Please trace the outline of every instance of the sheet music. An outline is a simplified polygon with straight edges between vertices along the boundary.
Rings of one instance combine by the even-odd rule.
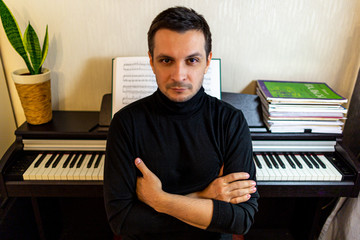
[[[157,90],[156,80],[151,68],[148,57],[119,57],[114,59],[113,60],[113,68],[112,91],[112,116],[123,107],[137,100],[150,95]],[[203,87],[204,87],[206,93],[217,98],[221,98],[220,62],[220,59],[212,59],[207,73],[204,77]]]

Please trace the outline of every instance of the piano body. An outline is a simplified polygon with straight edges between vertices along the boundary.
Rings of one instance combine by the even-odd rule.
[[[37,198],[46,197],[77,197],[86,198],[95,197],[102,198],[103,191],[102,184],[102,170],[107,132],[107,128],[99,125],[100,112],[54,111],[52,121],[46,124],[36,126],[25,123],[16,130],[16,140],[1,159],[0,164],[0,194],[3,199],[18,197],[30,197],[32,201],[39,232],[41,238],[45,239],[45,231],[41,225],[41,216],[37,202]],[[338,134],[315,134],[311,133],[295,134],[286,133],[276,134],[258,131],[262,128],[254,128],[252,134],[254,154],[254,159],[257,168],[258,190],[260,194],[259,213],[265,216],[267,210],[260,207],[268,205],[264,201],[278,202],[293,202],[298,203],[298,199],[314,199],[317,201],[323,199],[343,197],[357,197],[360,185],[360,165],[347,151],[341,144],[342,136]],[[236,107],[239,102],[245,102],[254,109],[244,110],[245,116],[253,114],[258,122],[256,95],[229,94],[223,93],[224,100],[233,103]],[[314,229],[310,229],[298,239],[312,239],[315,234]],[[311,228],[313,221],[318,221],[318,217],[311,214],[315,219],[307,220]],[[252,98],[246,101],[238,98]],[[253,101],[255,105],[248,104]],[[252,121],[255,119],[246,119]]]

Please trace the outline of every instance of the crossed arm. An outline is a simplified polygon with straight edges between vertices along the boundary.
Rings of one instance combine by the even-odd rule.
[[[163,191],[160,179],[147,168],[145,164],[140,158],[135,158],[135,166],[140,170],[143,176],[137,178],[136,192],[139,199],[143,202],[151,207],[158,212],[167,214],[176,218],[188,224],[205,230],[209,225],[211,221],[213,213],[213,199],[229,202],[235,204],[245,202],[250,199],[252,193],[256,192],[255,181],[247,180],[249,178],[249,174],[242,172],[234,173],[224,176],[220,173],[219,177],[212,182],[208,187],[201,191],[193,193],[183,196],[184,195],[171,194]]]

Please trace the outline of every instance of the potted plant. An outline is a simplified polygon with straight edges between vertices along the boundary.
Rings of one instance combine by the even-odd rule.
[[[39,39],[34,29],[29,23],[22,37],[19,27],[16,20],[11,12],[4,2],[0,0],[0,17],[6,34],[9,41],[18,54],[22,57],[28,69],[20,69],[13,72],[12,76],[22,104],[27,122],[31,124],[37,125],[49,122],[52,118],[51,99],[50,76],[50,70],[46,69],[42,67],[47,55],[49,43],[48,34],[48,26],[47,26],[42,48],[41,50]]]

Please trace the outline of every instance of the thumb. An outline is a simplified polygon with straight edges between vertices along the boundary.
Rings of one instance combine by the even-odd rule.
[[[223,176],[223,174],[224,164],[223,164],[219,172],[218,178],[219,177]]]
[[[149,170],[148,169],[144,162],[139,158],[136,158],[135,160],[135,164],[138,169],[140,170],[143,175],[143,176],[147,174]]]

